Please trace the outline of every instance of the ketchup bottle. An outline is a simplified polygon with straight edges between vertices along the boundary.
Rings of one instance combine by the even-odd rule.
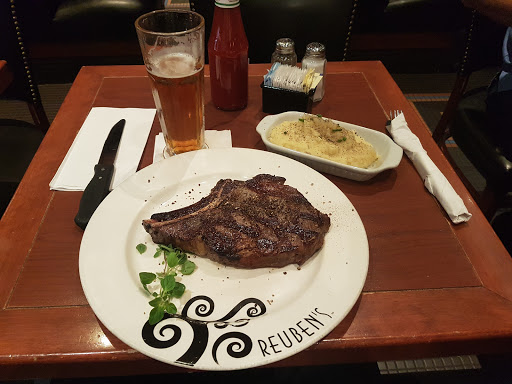
[[[238,0],[215,0],[215,7],[211,33],[208,44],[208,52],[209,60],[212,102],[217,108],[225,110],[238,110],[246,107],[248,98],[248,43],[243,24]]]

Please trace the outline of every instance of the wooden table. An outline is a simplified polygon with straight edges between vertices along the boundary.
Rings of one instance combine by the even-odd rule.
[[[327,175],[347,196],[360,214],[368,235],[370,254],[369,271],[362,295],[345,320],[322,341],[308,349],[273,366],[312,365],[512,351],[512,260],[453,170],[435,145],[425,124],[380,62],[328,63],[325,99],[313,108],[313,113],[383,131],[390,109],[403,109],[411,130],[416,133],[431,156],[461,196],[473,216],[467,224],[453,225],[437,202],[425,189],[420,178],[408,159],[404,157],[396,170],[388,171],[367,182],[357,182]],[[0,224],[0,304],[0,379],[43,377],[69,377],[174,372],[182,369],[155,361],[131,349],[111,334],[97,319],[86,301],[79,281],[78,260],[82,232],[73,222],[82,193],[50,191],[48,185],[91,108],[100,106],[117,107],[154,107],[148,80],[143,66],[114,66],[110,67],[85,67],[81,70],[24,178]],[[215,109],[210,103],[208,79],[206,83],[206,129],[231,129],[234,146],[265,149],[255,129],[256,124],[262,118],[260,82],[269,65],[251,65],[249,105],[244,111],[224,112]],[[149,139],[139,167],[144,167],[151,163],[153,142]],[[159,123],[154,121],[151,137],[159,131]]]

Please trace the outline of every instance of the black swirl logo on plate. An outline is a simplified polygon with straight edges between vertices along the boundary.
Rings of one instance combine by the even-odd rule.
[[[181,314],[172,315],[166,314],[159,323],[152,325],[146,322],[142,330],[142,337],[145,343],[153,348],[162,349],[169,348],[180,342],[184,323],[175,321],[175,319],[182,320],[192,328],[193,334],[192,342],[186,352],[175,362],[191,366],[195,365],[205,352],[209,337],[208,325],[211,325],[218,329],[224,329],[228,327],[242,327],[248,324],[251,319],[263,315],[266,311],[266,307],[263,302],[255,298],[244,299],[226,314],[217,320],[201,320],[213,314],[214,310],[214,303],[212,299],[206,296],[196,296],[188,301],[184,307]],[[212,350],[212,358],[218,365],[217,354],[218,349],[225,346],[228,355],[234,358],[242,358],[248,355],[252,350],[253,342],[247,334],[238,332],[226,332],[214,342]],[[232,319],[236,316],[245,310],[245,317]]]

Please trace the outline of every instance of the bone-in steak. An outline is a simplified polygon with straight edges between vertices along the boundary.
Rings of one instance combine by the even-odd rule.
[[[217,183],[208,196],[189,206],[169,212],[153,214],[149,220],[143,220],[143,225],[156,244],[171,244],[191,253],[208,258],[225,265],[242,268],[279,267],[294,263],[301,265],[322,247],[325,235],[330,226],[330,220],[328,216],[314,208],[304,196],[294,188],[284,184],[286,178],[263,174],[246,181],[223,179]]]

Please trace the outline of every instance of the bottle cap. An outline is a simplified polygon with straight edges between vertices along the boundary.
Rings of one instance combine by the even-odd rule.
[[[325,47],[323,44],[316,42],[311,42],[313,43],[309,43],[306,47],[306,55],[317,56],[324,57],[325,55]]]
[[[281,38],[277,40],[276,45],[276,51],[277,51],[281,53],[293,53],[294,51],[294,42],[292,39],[288,38]]]

